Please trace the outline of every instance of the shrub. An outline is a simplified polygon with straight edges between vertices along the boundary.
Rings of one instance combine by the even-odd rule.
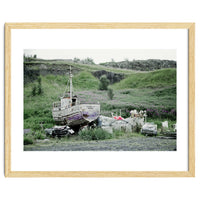
[[[41,81],[41,77],[39,77],[38,80],[38,94],[37,92],[38,95],[42,94],[43,90],[42,91]]]
[[[33,123],[29,123],[31,124],[31,128],[33,131],[37,131],[41,129],[41,127],[39,123],[38,124],[36,120],[35,119]]]
[[[40,77],[36,80],[38,81],[38,85],[36,87],[35,83],[32,87],[32,92],[31,90],[32,96],[34,96],[39,95],[43,93],[43,91],[41,81],[41,77]]]
[[[108,139],[112,138],[112,135],[106,131],[100,128],[95,128],[97,129],[93,129],[83,130],[79,132],[80,137],[84,140],[101,140]]]
[[[176,120],[176,109],[172,109],[170,108],[166,109],[160,108],[154,109],[156,108],[150,108],[146,109],[147,111],[147,115],[149,118],[156,119],[165,119]]]
[[[24,145],[34,144],[33,143],[33,142],[32,138],[26,137],[25,135],[24,140]]]
[[[109,88],[107,94],[110,100],[112,100],[114,96],[113,89]]]
[[[36,132],[34,136],[34,139],[45,139],[46,137],[43,133],[39,132]]]
[[[32,88],[32,96],[36,96],[37,92],[36,93],[37,88],[35,84]]]
[[[100,77],[99,91],[100,90],[107,90],[108,89],[109,81],[106,76],[107,75],[104,75]]]
[[[117,138],[123,136],[125,134],[121,131],[119,130],[115,130],[113,131],[114,133],[115,138]]]

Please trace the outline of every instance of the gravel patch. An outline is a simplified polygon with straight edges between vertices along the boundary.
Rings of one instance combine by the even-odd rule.
[[[132,137],[130,138],[116,139],[97,141],[73,141],[75,142],[63,141],[57,142],[52,140],[47,143],[37,143],[33,145],[25,145],[24,147],[24,151],[176,151],[176,139],[164,139],[153,137]]]

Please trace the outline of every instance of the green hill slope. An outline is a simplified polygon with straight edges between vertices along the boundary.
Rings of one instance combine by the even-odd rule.
[[[118,83],[114,84],[113,87],[115,89],[134,88],[158,88],[175,85],[176,83],[176,69],[162,69],[164,70],[160,70],[146,73],[142,73],[132,74],[130,75],[126,78]]]
[[[109,71],[126,74],[124,79],[117,83],[110,85],[110,87],[114,89],[114,99],[110,100],[107,95],[107,91],[102,91],[98,90],[100,80],[91,74],[96,71],[101,69],[97,66],[77,65],[72,65],[73,75],[73,86],[75,94],[79,97],[82,103],[95,103],[100,102],[101,106],[101,114],[109,116],[111,112],[119,112],[120,109],[124,117],[129,116],[129,110],[136,109],[154,109],[155,117],[158,118],[157,113],[159,113],[159,117],[169,118],[168,116],[174,119],[177,117],[175,113],[164,115],[164,110],[171,113],[172,109],[176,110],[176,69],[166,69],[150,72],[136,72],[132,70],[122,69],[114,70],[116,69],[107,69],[103,65],[102,68]],[[67,75],[69,71],[69,65],[60,65],[60,63],[55,64],[55,61],[50,68],[50,64],[45,65],[45,74],[40,73],[43,94],[37,95],[32,95],[34,85],[38,86],[37,77],[31,81],[24,85],[24,128],[39,129],[42,122],[44,128],[52,127],[54,124],[52,117],[52,103],[59,100],[66,88],[68,79]],[[38,70],[42,71],[44,64],[40,66],[28,66],[29,68],[38,67]],[[150,110],[148,114],[149,117],[154,117]],[[47,69],[56,69],[52,73]]]
[[[99,85],[99,80],[93,76],[90,72],[84,71],[80,73],[75,76],[74,75],[73,82],[73,87],[78,90],[86,89],[87,90],[94,89],[98,89]]]
[[[152,59],[149,59],[145,60],[136,60],[128,61],[128,60],[117,62],[112,62],[100,63],[100,65],[105,65],[103,66],[118,68],[125,69],[129,69],[141,71],[152,71],[160,69],[171,68],[176,68],[176,61],[172,60],[166,60]]]

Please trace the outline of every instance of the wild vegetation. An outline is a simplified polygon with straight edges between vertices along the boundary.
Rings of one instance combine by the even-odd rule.
[[[127,59],[124,61],[118,62],[114,62],[114,60],[110,61],[112,62],[100,63],[100,65],[101,65],[109,67],[120,68],[125,69],[129,69],[141,71],[149,71],[161,69],[166,68],[176,68],[176,61],[170,60],[160,60],[156,59],[140,60],[136,60],[130,61]]]
[[[96,128],[96,129],[83,130],[79,132],[80,137],[84,140],[98,140],[111,139],[112,137],[112,135],[106,131],[100,128]]]
[[[149,67],[148,70],[144,67],[139,69],[141,71],[133,71],[137,68],[127,67],[121,67],[119,68],[112,65],[104,64],[100,66],[90,62],[89,64],[83,64],[77,61],[76,63],[62,60],[49,61],[38,59],[35,57],[25,60],[24,65],[26,69],[24,73],[24,79],[30,80],[25,82],[24,87],[24,128],[39,132],[30,139],[30,137],[25,139],[25,143],[30,143],[37,138],[43,137],[43,133],[39,133],[43,129],[53,127],[54,123],[52,116],[52,103],[59,100],[66,88],[68,79],[69,66],[72,65],[73,77],[73,85],[75,94],[79,97],[81,103],[95,103],[99,102],[101,105],[101,114],[107,116],[111,116],[111,112],[119,114],[120,110],[122,117],[130,117],[130,111],[134,109],[141,110],[147,110],[147,120],[152,121],[152,120],[160,126],[161,121],[168,120],[171,124],[176,122],[176,63],[169,61],[156,61],[148,60],[148,62],[139,62],[140,64],[151,63],[151,65],[155,64],[155,68]],[[94,73],[100,70],[105,70],[117,74],[121,74],[123,78],[113,84],[109,79],[109,75],[104,75],[103,79],[96,76]],[[100,130],[95,131],[91,131],[87,133],[83,131],[79,135],[82,139],[87,138],[100,138],[104,139],[108,138],[106,133],[102,133]],[[35,70],[37,71],[32,79],[30,72]],[[160,68],[157,67],[160,62]],[[142,71],[149,71],[150,72],[140,72]],[[102,136],[99,136],[101,132]],[[152,69],[155,71],[150,71]]]

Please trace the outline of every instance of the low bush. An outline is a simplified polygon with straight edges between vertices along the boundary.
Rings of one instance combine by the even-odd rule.
[[[106,131],[100,128],[95,128],[97,129],[91,129],[83,130],[79,132],[79,136],[84,140],[98,140],[111,139],[112,137],[112,135]]]
[[[157,108],[159,109],[152,108],[148,108],[147,110],[146,108],[147,114],[147,115],[149,118],[156,119],[165,119],[172,120],[176,120],[176,109],[172,109],[168,108],[169,109]]]
[[[108,87],[108,91],[107,94],[110,100],[112,100],[114,96],[113,89],[109,88]]]
[[[113,133],[114,137],[117,138],[121,137],[125,134],[121,131],[119,130],[114,130]]]
[[[36,96],[37,92],[37,88],[36,85],[33,85],[32,90],[31,92],[32,96]]]
[[[33,143],[33,139],[25,136],[24,139],[24,145],[34,144]]]
[[[34,139],[42,139],[42,140],[46,138],[45,134],[44,134],[41,132],[36,132],[34,136]]]
[[[102,75],[100,78],[99,90],[107,90],[108,89],[109,81],[110,83],[109,79],[107,79],[106,75]]]

